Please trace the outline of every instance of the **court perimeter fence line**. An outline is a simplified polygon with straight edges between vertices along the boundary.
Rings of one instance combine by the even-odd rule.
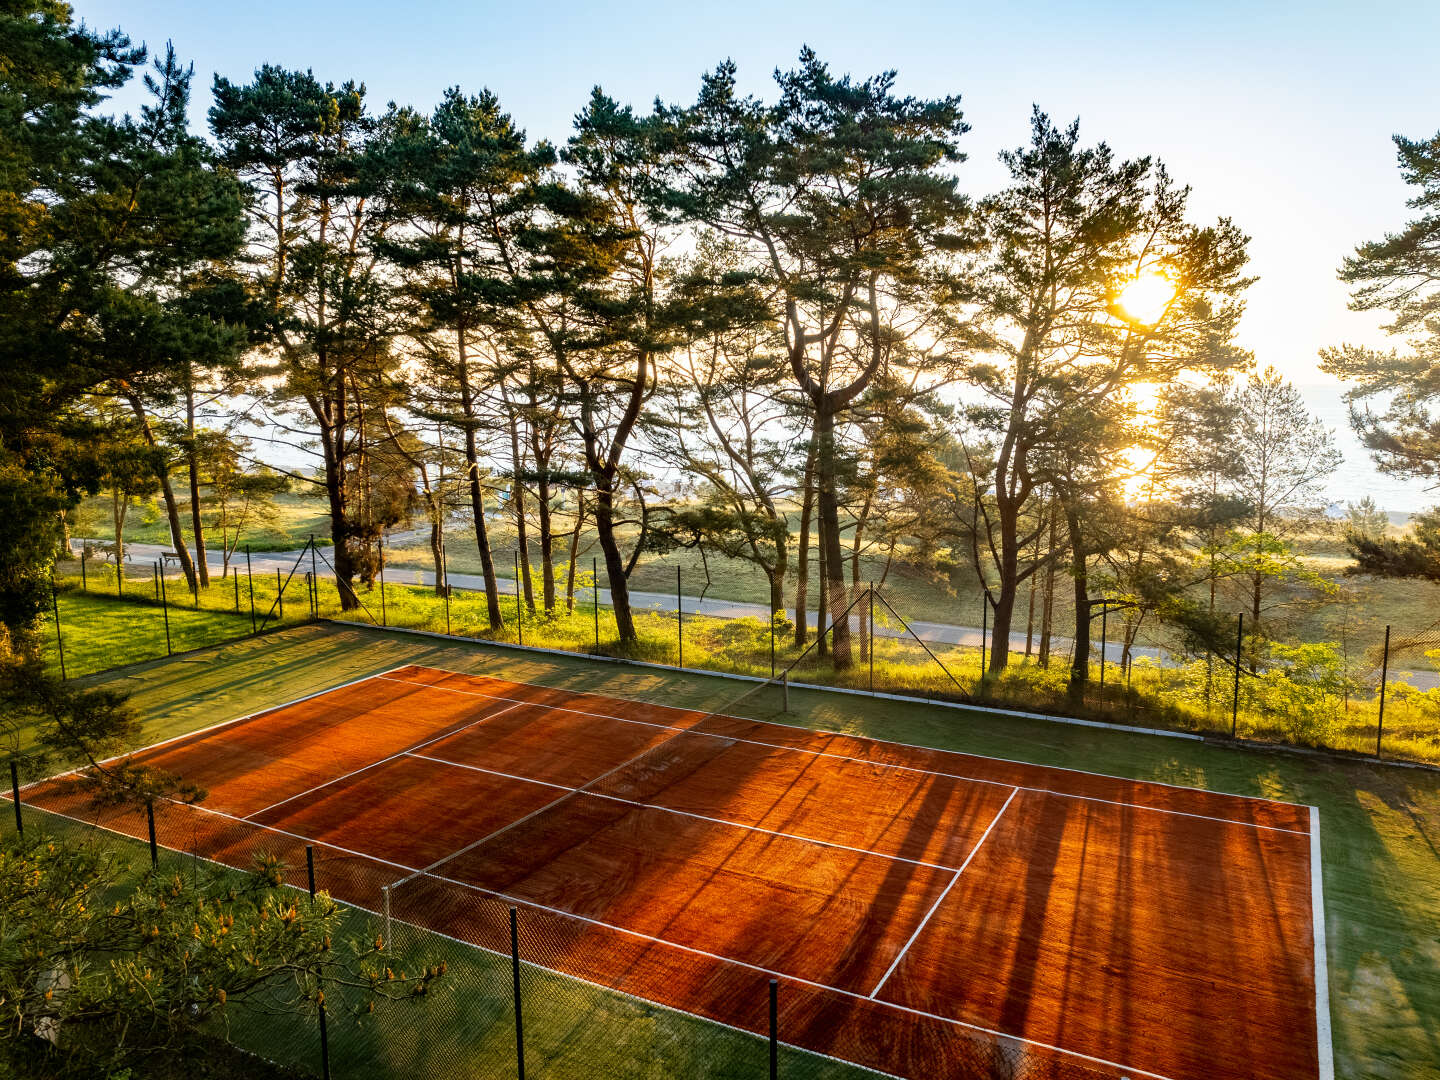
[[[273,1062],[335,1080],[400,1080],[465,1076],[491,1080],[698,1077],[732,1080],[858,1080],[878,1076],[954,1076],[993,1080],[1112,1080],[1123,1071],[1098,1067],[1091,1058],[932,1018],[918,1022],[901,1039],[871,1025],[891,1007],[877,1001],[833,1001],[817,987],[733,961],[707,979],[703,1014],[686,1012],[622,987],[687,976],[672,946],[431,873],[322,843],[200,806],[158,799],[151,807],[93,805],[80,789],[41,780],[4,794],[15,799],[14,823],[7,812],[0,835],[21,830],[121,851],[136,870],[198,880],[208,874],[238,874],[262,854],[278,860],[284,884],[299,894],[327,893],[345,910],[342,934],[383,941],[387,979],[444,964],[445,971],[420,1000],[383,1003],[370,1015],[355,992],[327,985],[323,1007],[304,1014],[225,1006],[212,1032]]]
[[[1420,692],[1403,681],[1391,683],[1392,642],[1389,627],[1373,658],[1375,687],[1346,686],[1327,707],[1345,720],[1327,733],[1301,739],[1289,732],[1290,719],[1267,708],[1264,681],[1248,661],[1243,617],[1238,619],[1235,654],[1190,659],[1186,670],[1110,660],[1104,631],[1110,606],[1098,607],[1099,658],[1082,703],[1091,716],[1076,716],[1062,683],[1070,661],[1059,654],[1047,673],[1019,661],[1013,670],[1043,676],[1041,708],[1013,708],[1003,680],[954,673],[965,666],[977,673],[987,648],[928,641],[915,632],[883,587],[860,586],[842,617],[850,627],[854,662],[843,672],[833,662],[834,621],[812,634],[804,649],[794,647],[789,619],[728,618],[687,612],[679,570],[673,611],[635,610],[641,640],[635,648],[619,648],[613,614],[601,601],[598,561],[572,609],[547,617],[521,601],[518,579],[501,599],[505,628],[490,630],[482,590],[388,582],[383,564],[372,588],[347,589],[313,539],[283,571],[257,573],[237,554],[226,580],[193,592],[159,563],[137,576],[135,566],[118,575],[110,564],[57,577],[53,605],[55,658],[62,673],[72,677],[224,643],[272,630],[320,621],[406,631],[491,645],[771,682],[789,670],[789,686],[976,708],[1002,715],[1161,735],[1337,752],[1350,757],[1432,766],[1440,759],[1439,691]],[[1160,705],[1186,679],[1190,693],[1204,681],[1204,712]],[[1398,646],[1413,650],[1430,641],[1424,632],[1395,636]],[[1153,684],[1148,698],[1131,688],[1136,669]],[[96,614],[100,596],[118,601]],[[89,604],[78,618],[70,606]]]

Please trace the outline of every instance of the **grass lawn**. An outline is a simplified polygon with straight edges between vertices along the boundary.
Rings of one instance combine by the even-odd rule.
[[[1005,717],[985,712],[793,690],[789,716],[776,716],[778,702],[743,685],[702,675],[635,668],[371,630],[312,625],[234,642],[179,661],[157,660],[97,678],[131,691],[133,703],[144,718],[146,742],[161,739],[411,662],[694,708],[705,708],[949,749],[1320,806],[1333,1025],[1338,1076],[1359,1078],[1440,1078],[1440,773],[1333,759],[1320,756],[1214,745]],[[660,1010],[640,1022],[647,1036],[683,1048],[693,1037],[672,1027],[689,1021]],[[549,1076],[594,1076],[586,1051],[575,1053],[573,1069],[560,1054]],[[664,1075],[694,1074],[673,1060]],[[606,1005],[624,1014],[622,1002]]]
[[[318,541],[328,543],[330,532],[328,505],[323,495],[281,493],[274,498],[274,514],[267,520],[256,520],[242,532],[240,551],[247,543],[253,552],[298,550],[313,534]],[[126,519],[125,543],[172,544],[163,502],[157,497],[132,504]],[[112,502],[109,495],[86,497],[70,515],[71,536],[107,543],[113,542],[114,534]],[[188,496],[181,505],[182,532],[193,552]],[[207,542],[211,548],[218,548],[218,537]],[[213,516],[207,509],[204,519],[208,526]]]

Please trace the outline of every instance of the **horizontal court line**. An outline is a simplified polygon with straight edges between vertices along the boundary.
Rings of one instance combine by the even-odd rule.
[[[601,781],[642,758],[651,751],[674,739],[673,734],[670,738],[647,748],[631,758],[589,781],[580,788],[567,790],[565,794],[516,820],[504,825],[470,844],[432,863],[417,874],[427,874],[447,862],[467,853],[481,845],[539,815],[578,793],[585,793],[584,788]],[[505,697],[498,700],[513,700]],[[517,705],[526,703],[517,701]]]
[[[953,873],[957,868],[915,859],[793,833],[785,832],[702,814],[564,785],[422,754],[411,753],[407,756],[441,764],[543,786],[639,808],[647,809],[777,837]]]
[[[254,818],[269,811],[380,766],[394,761],[415,751],[421,749],[467,730],[481,723],[517,708],[519,704],[513,704],[430,739],[422,741],[413,746],[332,779],[301,792],[278,801],[245,816],[247,820]]]
[[[1301,836],[1309,835],[1306,831],[1166,808],[1126,802],[1026,785],[1013,785],[1007,782],[933,770],[746,738],[639,720],[632,718],[519,699],[501,694],[489,694],[400,678],[385,674],[374,677],[449,693],[506,701],[557,711],[707,737],[731,742],[758,746],[865,765],[1006,788],[1015,787],[1025,791],[1133,809],[1167,814]],[[1250,797],[1156,783],[1177,790],[1202,792],[1228,798],[1246,799]],[[1149,784],[1153,782],[1093,773],[1082,773],[1132,784]],[[1003,759],[991,759],[1024,767],[1053,768],[1063,772],[1079,772],[1061,767],[1035,765]],[[823,733],[845,738],[862,739],[886,745],[889,741],[842,733]],[[942,753],[949,752],[899,743],[888,744]],[[733,717],[753,723],[767,723],[749,718]],[[814,731],[810,729],[794,728],[798,731]],[[1286,806],[1296,806],[1300,804],[1279,803]],[[644,706],[652,703],[635,702]]]
[[[1174,1080],[1167,1076],[1073,1050],[1012,1034],[954,1018],[942,1016],[881,999],[873,999],[857,992],[822,983],[646,934],[456,879],[426,872],[422,876],[493,897],[514,905],[546,912],[663,946],[756,972],[902,1013],[949,1024],[1072,1057],[1154,1080]]]
[[[958,881],[1013,800],[1021,788],[1015,787],[976,843],[943,891],[930,908],[868,997],[873,1001],[894,972],[909,949],[919,937],[932,917]]]

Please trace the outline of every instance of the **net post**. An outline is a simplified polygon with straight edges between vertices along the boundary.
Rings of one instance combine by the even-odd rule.
[[[382,886],[384,942],[391,942],[391,886],[387,884]]]
[[[1377,724],[1376,759],[1382,756],[1383,724],[1386,696],[1386,687],[1388,680],[1388,656],[1389,652],[1391,627],[1387,624],[1385,631],[1383,651]],[[57,629],[58,627],[58,613],[57,615]]]
[[[778,979],[770,978],[768,987],[769,993],[769,1074],[770,1080],[778,1080]]]
[[[1237,738],[1238,722],[1238,701],[1242,660],[1243,638],[1243,611],[1237,614],[1237,644],[1236,648],[1234,682],[1232,702],[1232,726],[1231,735],[1232,739]]]
[[[513,992],[516,1043],[517,1076],[519,1080],[524,1080],[525,1075],[521,985],[520,980],[520,964],[518,942],[518,915],[516,907],[510,907],[509,914]]]
[[[316,884],[314,864],[313,845],[306,845],[306,858],[309,896],[312,901],[316,898]]]
[[[12,795],[17,833],[23,835],[23,824],[18,776],[18,764],[13,758],[10,762],[10,773],[12,784]]]
[[[149,845],[152,864],[152,869],[158,868],[158,849],[154,816],[154,807],[153,800],[146,802],[148,834]]]

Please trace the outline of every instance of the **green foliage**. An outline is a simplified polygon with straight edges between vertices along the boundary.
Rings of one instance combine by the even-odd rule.
[[[9,839],[0,849],[0,998],[6,1015],[0,1040],[109,1073],[142,1068],[154,1053],[186,1045],[226,1014],[249,1011],[282,1015],[313,1015],[330,987],[343,989],[348,1008],[367,1014],[378,1000],[422,999],[446,975],[445,963],[429,964],[397,976],[384,941],[377,936],[338,938],[344,916],[341,908],[322,892],[313,903],[282,884],[282,866],[261,853],[248,875],[206,865],[187,873],[146,871],[137,876],[115,851],[94,844],[39,836]]]

